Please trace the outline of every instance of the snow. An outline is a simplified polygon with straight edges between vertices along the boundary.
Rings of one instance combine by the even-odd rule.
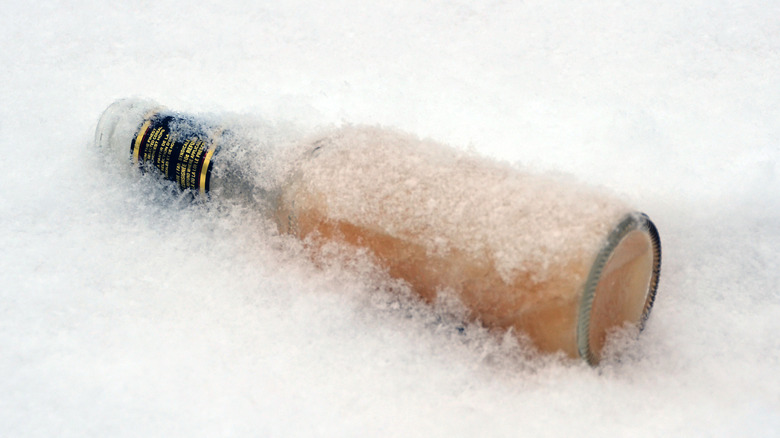
[[[328,217],[369,229],[378,229],[390,236],[423,248],[429,254],[447,258],[455,251],[472,260],[490,259],[504,282],[510,284],[523,274],[539,281],[548,281],[555,266],[576,264],[578,256],[594,258],[609,233],[631,209],[617,199],[554,175],[527,173],[429,141],[422,141],[413,136],[390,129],[367,126],[349,126],[319,135],[313,143],[319,147],[310,159],[303,159],[297,169],[300,186],[291,197],[296,200],[304,197],[321,201]]]
[[[243,1],[110,3],[89,1],[8,2],[0,6],[0,155],[0,246],[0,436],[638,436],[780,436],[780,228],[780,4],[770,1],[640,2],[572,4],[564,1],[482,2]],[[613,339],[613,354],[598,368],[558,357],[539,357],[513,340],[458,321],[458,309],[430,308],[392,290],[402,289],[364,262],[349,266],[308,260],[299,244],[278,235],[248,209],[228,204],[194,205],[151,178],[122,176],[92,145],[97,118],[109,103],[126,95],[150,98],[180,111],[253,114],[296,136],[347,123],[389,126],[462,149],[539,170],[561,172],[617,193],[650,215],[661,232],[664,256],[658,300],[639,340]]]

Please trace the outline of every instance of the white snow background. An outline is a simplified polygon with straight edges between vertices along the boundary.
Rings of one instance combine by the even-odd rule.
[[[573,2],[562,0],[496,1],[144,1],[136,2],[4,0],[0,6],[0,433],[1,437],[104,436],[780,436],[780,40],[780,4],[776,1],[675,1]],[[646,329],[637,341],[615,341],[615,353],[598,368],[557,357],[539,357],[474,325],[463,328],[445,312],[400,299],[367,266],[318,268],[247,210],[201,207],[173,198],[152,179],[122,177],[92,146],[94,127],[103,109],[116,97],[147,96],[179,111],[247,113],[301,132],[349,122],[387,125],[534,169],[560,171],[620,193],[651,216],[661,232],[664,260],[658,299]]]

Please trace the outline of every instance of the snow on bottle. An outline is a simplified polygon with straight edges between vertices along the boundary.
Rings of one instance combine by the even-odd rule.
[[[618,199],[558,176],[524,173],[517,168],[393,130],[363,126],[348,126],[313,135],[282,151],[266,154],[246,145],[270,141],[230,130],[230,121],[215,122],[170,111],[152,102],[131,99],[116,101],[103,113],[97,128],[95,144],[126,162],[155,170],[184,189],[214,196],[237,197],[262,205],[259,209],[275,222],[280,231],[320,245],[333,242],[369,249],[391,276],[405,280],[425,301],[434,302],[441,293],[455,296],[469,311],[471,316],[487,326],[526,334],[542,352],[561,351],[595,365],[600,361],[608,332],[629,324],[641,329],[652,308],[660,272],[660,239],[651,221]]]

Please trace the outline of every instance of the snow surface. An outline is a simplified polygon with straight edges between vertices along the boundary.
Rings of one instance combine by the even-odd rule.
[[[780,436],[780,91],[780,3],[773,1],[606,2],[526,1],[312,1],[128,2],[7,0],[0,5],[0,156],[0,434],[1,436]],[[560,171],[618,192],[652,216],[662,235],[664,258],[658,298],[646,330],[637,341],[614,339],[613,354],[597,369],[560,357],[537,357],[516,343],[459,323],[456,311],[429,308],[391,292],[396,287],[367,264],[315,266],[294,242],[276,235],[249,210],[229,205],[194,206],[151,179],[122,177],[91,145],[99,113],[116,97],[145,96],[180,110],[252,113],[297,134],[347,122],[385,125],[535,169]]]

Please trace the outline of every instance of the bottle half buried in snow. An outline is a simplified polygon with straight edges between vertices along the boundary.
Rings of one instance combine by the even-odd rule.
[[[240,197],[263,206],[257,210],[274,221],[281,232],[310,240],[317,247],[333,241],[370,250],[391,276],[404,280],[424,299],[433,303],[442,293],[454,296],[484,325],[527,335],[542,352],[562,351],[596,365],[600,361],[608,332],[626,325],[642,327],[653,305],[659,277],[661,252],[658,232],[649,219],[613,197],[556,176],[524,173],[516,168],[389,129],[349,126],[317,134],[280,151],[254,146],[269,142],[231,129],[230,122],[218,123],[170,111],[150,101],[122,100],[111,105],[99,119],[95,144],[129,164],[150,168],[186,189],[217,196]]]

